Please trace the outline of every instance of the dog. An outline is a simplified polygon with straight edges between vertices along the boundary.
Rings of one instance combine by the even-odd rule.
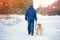
[[[44,36],[43,35],[43,29],[41,24],[36,24],[38,25],[37,29],[36,34]]]

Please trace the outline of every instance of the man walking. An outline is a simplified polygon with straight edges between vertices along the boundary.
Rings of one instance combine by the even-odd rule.
[[[29,34],[33,35],[34,33],[34,20],[38,21],[37,20],[37,17],[35,9],[34,10],[33,5],[30,5],[28,9],[26,11],[25,16],[25,20],[28,21],[28,34],[31,35]]]

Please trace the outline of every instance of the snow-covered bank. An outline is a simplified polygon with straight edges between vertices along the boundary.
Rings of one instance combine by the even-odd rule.
[[[38,18],[37,23],[40,23],[44,29],[43,33],[44,35],[43,36],[39,36],[35,34],[33,35],[35,36],[28,35],[27,32],[27,21],[25,21],[24,16],[25,15],[10,15],[11,19],[6,20],[2,18],[1,20],[0,18],[0,40],[60,40],[59,36],[60,38],[60,16],[43,16],[38,14],[37,16]],[[36,30],[35,29],[35,31],[36,31]]]

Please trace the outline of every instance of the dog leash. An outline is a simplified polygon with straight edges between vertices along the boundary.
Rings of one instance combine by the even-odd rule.
[[[37,30],[37,21],[35,21],[35,25],[33,26],[35,26],[35,30]]]

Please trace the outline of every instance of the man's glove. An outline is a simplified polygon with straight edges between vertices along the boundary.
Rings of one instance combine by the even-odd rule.
[[[24,19],[27,21],[27,18]]]
[[[37,21],[37,17],[35,20]]]

